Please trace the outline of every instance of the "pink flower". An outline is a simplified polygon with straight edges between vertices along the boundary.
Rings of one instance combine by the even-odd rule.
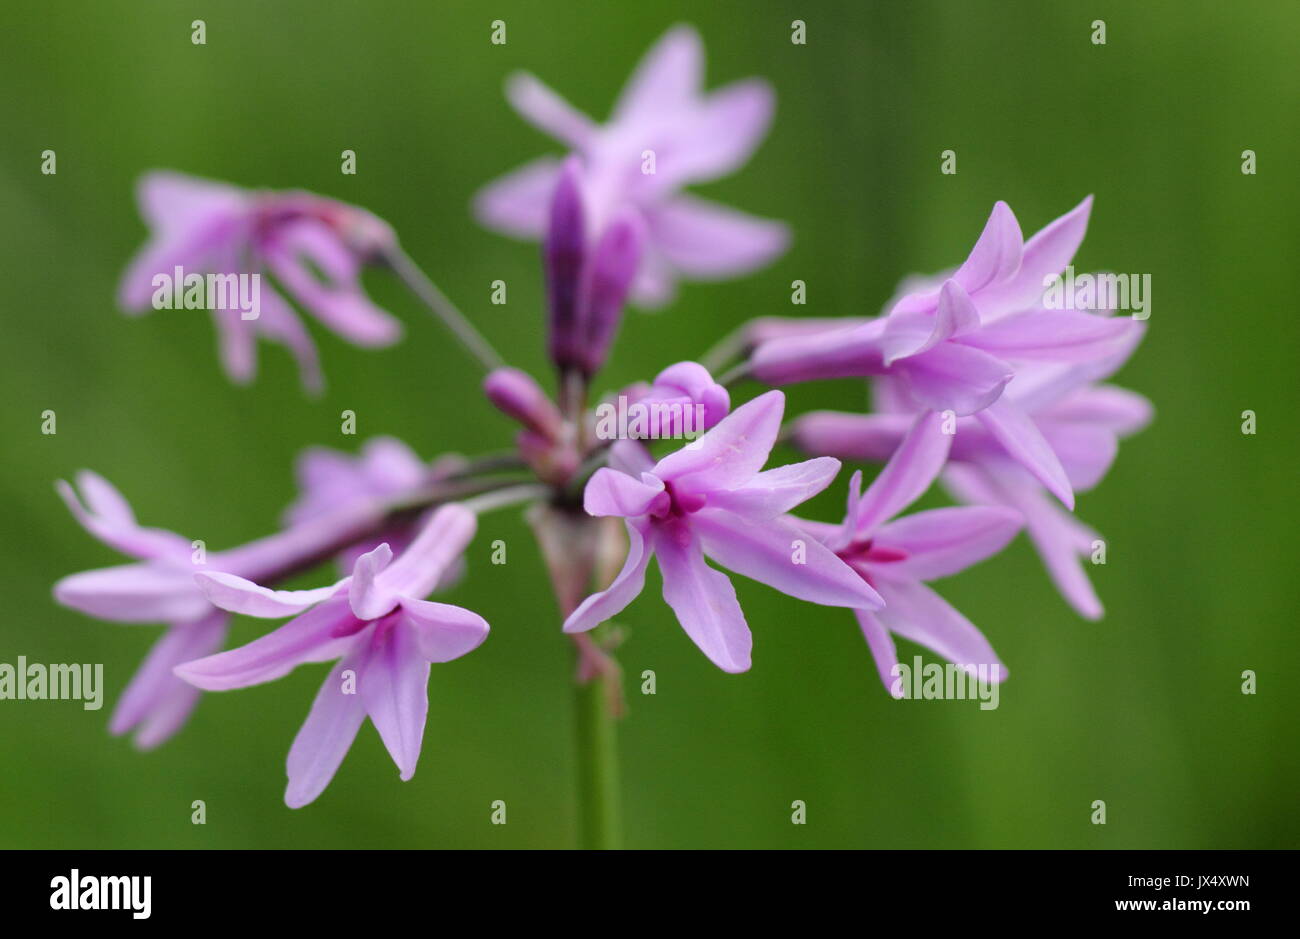
[[[177,266],[188,274],[270,274],[299,304],[339,336],[361,347],[386,346],[400,338],[401,324],[369,300],[360,282],[360,268],[397,244],[395,236],[384,222],[362,209],[305,192],[253,191],[167,171],[146,173],[137,187],[140,210],[151,230],[151,239],[129,266],[119,289],[120,304],[130,313],[152,309],[158,275],[172,277]],[[252,380],[256,369],[255,342],[258,335],[287,346],[297,360],[305,387],[316,392],[322,385],[315,344],[285,299],[267,284],[260,285],[260,311],[255,319],[243,319],[244,312],[231,305],[211,311],[219,333],[221,362],[231,379],[242,384]]]
[[[843,525],[835,526],[795,519],[796,523],[830,547],[877,591],[884,602],[883,608],[856,609],[855,613],[886,688],[893,690],[897,657],[891,632],[918,643],[973,672],[981,666],[998,666],[990,672],[996,681],[1006,678],[1006,671],[984,636],[963,615],[925,585],[926,581],[954,574],[1002,550],[1023,524],[1019,513],[1005,508],[988,506],[928,510],[890,521],[928,489],[946,462],[953,437],[942,432],[942,416],[930,412],[917,417],[888,462],[864,494],[861,490],[861,471],[855,473],[850,483],[848,510]]]
[[[599,469],[587,483],[583,504],[589,515],[625,517],[630,546],[626,563],[609,588],[587,598],[564,623],[565,632],[583,632],[618,614],[642,591],[648,559],[657,557],[663,577],[664,598],[691,639],[717,666],[731,673],[750,668],[752,638],[729,578],[705,563],[706,556],[728,568],[797,598],[825,605],[875,609],[881,605],[877,593],[832,552],[780,516],[824,489],[839,470],[839,461],[824,457],[760,472],[774,444],[784,409],[784,394],[773,391],[742,405],[700,439],[654,463],[639,443],[620,441],[613,446],[613,466]]]
[[[329,587],[299,591],[274,591],[233,575],[209,572],[196,578],[213,604],[228,611],[266,618],[294,616],[280,628],[242,647],[175,667],[175,674],[205,690],[230,690],[274,680],[306,662],[339,660],[325,681],[288,754],[286,802],[293,809],[310,803],[327,787],[368,715],[405,780],[413,777],[421,748],[428,707],[427,686],[431,663],[453,661],[478,647],[488,635],[488,624],[476,614],[459,607],[424,600],[471,541],[477,525],[473,511],[453,503],[439,509],[411,545],[396,561],[386,544],[358,558],[351,576]]]
[[[1096,384],[1119,368],[1140,341],[1144,324],[1135,322],[1125,347],[1105,359],[1083,364],[1044,363],[1020,370],[1004,395],[1033,425],[1036,432],[1057,458],[1069,485],[1076,491],[1089,491],[1101,481],[1116,456],[1119,438],[1135,433],[1151,420],[1151,405],[1140,395],[1112,385]],[[1098,535],[1050,499],[1043,487],[999,437],[973,417],[956,420],[950,462],[942,475],[944,484],[957,498],[969,503],[1010,507],[1024,516],[1026,531],[1056,586],[1075,610],[1090,620],[1100,618],[1103,608],[1079,561],[1093,552]],[[916,419],[914,413],[900,409],[887,380],[879,389],[875,399],[886,410],[871,414],[816,412],[801,416],[792,425],[792,441],[804,451],[857,460],[887,460]]]
[[[507,84],[507,99],[526,119],[582,157],[584,199],[589,212],[588,237],[597,240],[613,217],[627,210],[641,217],[647,237],[632,291],[633,303],[658,308],[671,300],[678,276],[709,280],[731,277],[763,267],[786,249],[789,237],[785,225],[757,218],[680,192],[683,186],[711,181],[733,172],[746,161],[766,132],[775,106],[768,83],[755,79],[736,82],[709,94],[702,93],[704,48],[696,31],[685,25],[674,27],[650,50],[625,87],[608,122],[599,126],[530,74],[515,74]],[[560,171],[560,160],[543,156],[488,186],[475,197],[475,214],[484,225],[507,234],[537,240],[546,232],[551,199]]]

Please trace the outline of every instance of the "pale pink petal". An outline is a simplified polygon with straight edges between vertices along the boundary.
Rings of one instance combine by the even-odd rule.
[[[908,581],[880,580],[878,585],[885,600],[885,608],[874,613],[880,623],[894,633],[929,648],[951,662],[972,672],[977,666],[998,667],[989,674],[997,681],[1005,680],[1008,673],[987,640],[973,624],[932,590],[919,582]]]
[[[505,92],[506,98],[517,112],[537,128],[575,149],[582,149],[590,140],[595,130],[595,126],[590,118],[576,109],[534,75],[526,72],[515,72],[507,78]]]
[[[863,495],[850,521],[857,537],[866,537],[878,526],[911,504],[927,490],[945,464],[952,442],[952,436],[942,432],[943,417],[935,412],[919,416],[896,452]]]
[[[895,643],[887,630],[871,612],[864,610],[855,610],[854,612],[875,662],[879,676],[887,691],[895,698],[903,698],[902,691],[894,695],[894,687],[898,676],[894,674],[893,669],[898,663]]]
[[[267,682],[282,677],[301,664],[331,657],[352,641],[349,637],[360,625],[350,612],[345,597],[339,596],[309,610],[271,632],[241,647],[186,663],[175,668],[175,674],[196,687],[214,691],[234,689]]]
[[[387,594],[415,599],[421,599],[428,595],[441,580],[449,567],[460,557],[475,535],[477,528],[477,518],[471,510],[458,503],[449,503],[436,509],[410,547],[379,573],[376,578],[377,595]]]
[[[1003,399],[978,412],[977,418],[1005,449],[1012,458],[1034,476],[1068,508],[1074,509],[1074,497],[1070,482],[1057,456],[1032,420],[1016,405]]]
[[[1074,491],[1087,491],[1097,485],[1109,470],[1118,453],[1118,440],[1115,433],[1103,427],[1081,423],[1059,422],[1038,418],[1037,423],[1048,445],[1058,458]]]
[[[307,590],[272,590],[240,577],[217,571],[199,571],[194,575],[197,584],[211,603],[222,610],[262,618],[279,618],[296,615],[335,595],[347,582],[342,581],[330,586]]]
[[[212,608],[193,579],[195,569],[178,566],[140,563],[116,566],[77,573],[61,579],[53,587],[54,598],[61,604],[100,619],[131,623],[170,622],[177,623],[197,621],[211,612]]]
[[[398,768],[401,780],[409,780],[414,774],[420,752],[428,708],[427,687],[431,664],[421,655],[415,631],[400,619],[381,639],[377,639],[358,686],[366,711]]]
[[[707,505],[756,517],[769,518],[785,513],[826,489],[834,479],[841,466],[839,460],[829,457],[819,457],[802,462],[788,465],[757,473],[750,482],[738,489],[710,492]]]
[[[790,439],[795,446],[807,453],[826,454],[844,460],[875,462],[883,462],[889,459],[915,422],[915,415],[902,413],[880,414],[858,414],[829,411],[814,411],[796,418],[790,426]]]
[[[1152,420],[1153,412],[1150,402],[1140,394],[1111,385],[1100,385],[1079,390],[1040,414],[1040,419],[1075,424],[1089,424],[1102,427],[1121,436],[1128,436],[1141,430]]]
[[[881,604],[879,596],[864,579],[821,542],[808,536],[807,532],[781,519],[751,520],[720,509],[707,508],[691,515],[690,524],[699,539],[705,554],[725,568],[770,586],[792,597],[822,605],[876,610]]]
[[[621,612],[640,594],[644,586],[646,568],[652,553],[652,547],[647,540],[648,528],[628,520],[626,527],[629,543],[628,552],[624,565],[609,587],[587,597],[564,622],[563,631],[567,633],[585,632],[597,626]]]
[[[561,161],[555,157],[545,156],[532,161],[487,185],[476,194],[473,201],[473,213],[478,222],[488,228],[519,238],[540,239],[547,227],[551,200],[560,173]]]
[[[209,616],[195,622],[170,626],[153,647],[125,689],[114,710],[109,726],[111,734],[120,735],[138,727],[136,745],[143,749],[151,749],[172,736],[186,720],[196,704],[201,691],[176,677],[172,670],[176,665],[211,654],[221,647],[227,636],[229,616],[214,610]]]
[[[1001,551],[1024,523],[1020,514],[1012,509],[993,506],[971,506],[943,508],[919,512],[885,524],[876,531],[872,541],[873,548],[893,550],[906,556],[899,560],[876,566],[886,567],[892,576],[922,580],[930,580],[955,574]]]
[[[647,473],[638,479],[608,467],[602,467],[591,476],[584,490],[584,509],[589,515],[630,517],[644,515],[657,505],[667,501],[663,482],[656,477]]]
[[[333,668],[318,692],[308,716],[295,738],[289,752],[286,766],[289,779],[285,794],[285,802],[291,808],[300,808],[315,800],[331,781],[365,719],[365,707],[356,687],[364,678],[367,651],[359,651],[357,656],[342,660]],[[352,681],[345,680],[345,672],[352,672]]]
[[[725,671],[735,673],[748,670],[751,665],[752,638],[730,581],[725,575],[706,565],[699,541],[690,535],[688,529],[683,532],[656,533],[655,548],[662,574],[664,599],[673,610],[686,633],[713,663]]]
[[[374,549],[361,555],[354,563],[351,576],[348,580],[348,596],[353,615],[364,621],[377,619],[392,610],[398,604],[399,594],[391,590],[385,590],[377,582],[378,574],[392,562],[393,553],[388,543],[381,543]]]
[[[1004,283],[991,285],[980,293],[979,306],[982,314],[989,317],[1015,312],[1039,305],[1046,287],[1044,282],[1047,277],[1060,273],[1070,264],[1086,233],[1093,198],[1090,194],[1077,207],[1048,224],[1025,243],[1020,269],[1014,277]]]
[[[985,352],[957,342],[946,342],[916,356],[901,360],[895,364],[896,375],[908,395],[921,407],[942,411],[951,410],[958,416],[976,413],[997,400],[1015,373],[1007,363]]]
[[[1030,310],[1003,317],[962,338],[963,343],[1007,360],[1038,360],[1058,362],[1083,362],[1102,358],[1112,354],[1127,344],[1134,321],[1127,318],[1102,316],[1078,310]]]
[[[707,182],[729,174],[746,162],[768,131],[775,108],[775,97],[770,85],[762,79],[745,79],[727,85],[708,94],[689,117],[674,126],[672,132],[676,144],[659,164],[658,169],[683,182]]]
[[[644,445],[638,441],[626,439],[621,439],[614,442],[610,447],[609,464],[610,468],[634,477],[640,477],[642,473],[650,472],[654,466],[654,461]]]
[[[728,207],[692,196],[678,195],[648,211],[646,218],[653,244],[676,269],[695,279],[714,279],[731,277],[749,272],[768,264],[787,250],[790,239],[789,229],[784,223],[762,219]]]
[[[671,29],[645,54],[622,91],[613,112],[615,121],[644,121],[683,108],[693,102],[703,84],[704,60],[703,44],[694,28],[680,23]]]
[[[167,530],[139,527],[126,501],[106,480],[89,471],[81,471],[77,477],[78,485],[86,497],[89,507],[83,505],[74,489],[62,480],[56,482],[56,490],[76,519],[86,531],[105,544],[126,555],[143,560],[164,559],[186,561],[191,551],[191,543],[181,536]]]
[[[752,479],[766,461],[775,442],[784,409],[784,394],[779,391],[769,391],[739,407],[701,437],[659,461],[652,473],[666,482],[682,481],[691,491],[698,491],[736,488]]]
[[[416,653],[429,662],[442,663],[456,659],[474,650],[486,639],[489,629],[487,622],[480,616],[466,609],[448,604],[404,598],[401,602],[403,621],[409,626],[416,641]]]

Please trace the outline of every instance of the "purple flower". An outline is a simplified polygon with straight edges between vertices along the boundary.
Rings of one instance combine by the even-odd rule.
[[[595,410],[595,436],[601,439],[613,439],[619,436],[635,439],[695,437],[717,425],[730,411],[730,395],[726,388],[716,382],[705,367],[695,362],[683,361],[663,369],[650,384],[639,383],[624,389],[616,400],[605,400]],[[623,436],[612,429],[620,427],[619,410],[626,417],[627,433]]]
[[[836,526],[796,519],[796,523],[826,544],[876,590],[884,602],[883,608],[856,609],[855,613],[886,688],[893,689],[897,656],[891,632],[918,643],[972,672],[981,667],[998,666],[990,672],[996,682],[1006,678],[1006,671],[982,633],[924,582],[957,573],[1003,549],[1023,523],[1018,512],[994,506],[933,509],[890,521],[928,489],[946,462],[953,437],[942,432],[942,416],[929,412],[915,419],[888,462],[864,494],[861,490],[861,471],[855,473],[850,483],[848,510],[843,525]]]
[[[221,570],[252,578],[267,580],[319,557],[324,547],[349,544],[375,526],[378,509],[374,502],[353,502],[337,506],[333,512],[305,512],[296,525],[282,532],[227,551],[206,553],[176,532],[140,527],[127,501],[111,484],[93,472],[83,471],[76,476],[81,499],[73,487],[60,480],[56,487],[75,517],[91,535],[137,562],[73,574],[58,581],[52,590],[58,603],[100,619],[126,623],[167,623],[168,627],[128,686],[110,719],[110,731],[118,735],[137,728],[136,744],[145,749],[162,743],[180,728],[197,703],[198,691],[173,677],[172,666],[217,651],[225,641],[228,617],[209,602],[195,581],[196,571]]]
[[[893,393],[912,411],[930,409],[975,416],[1009,453],[1065,505],[1073,508],[1073,492],[1057,457],[1030,420],[1002,392],[1019,369],[1038,363],[1086,363],[1104,360],[1131,341],[1136,322],[1077,310],[1049,310],[1040,304],[1044,278],[1060,271],[1073,255],[1085,229],[1090,200],[1024,242],[1011,209],[999,201],[968,260],[934,290],[923,288],[902,296],[887,315],[860,325],[808,335],[792,335],[769,340],[756,348],[750,365],[756,378],[774,384],[843,377],[889,377]]]
[[[151,310],[160,274],[172,278],[177,267],[189,274],[271,274],[300,305],[341,337],[359,346],[386,346],[400,338],[401,324],[369,300],[360,283],[361,264],[375,260],[397,243],[388,225],[362,209],[305,192],[253,191],[168,171],[146,173],[137,187],[140,210],[151,230],[151,239],[130,265],[119,288],[119,302],[130,313]],[[262,284],[259,315],[250,319],[232,303],[211,310],[219,335],[221,361],[231,379],[242,384],[251,380],[256,369],[255,344],[258,335],[286,345],[296,358],[305,387],[316,392],[322,385],[315,344],[282,295]]]
[[[690,638],[716,665],[728,672],[746,671],[751,665],[751,635],[729,578],[704,562],[706,556],[733,571],[769,585],[796,598],[825,605],[875,609],[881,605],[877,593],[832,552],[780,516],[824,489],[839,470],[839,461],[826,457],[760,472],[774,446],[784,408],[784,395],[774,390],[741,406],[698,440],[654,463],[640,444],[621,440],[612,447],[613,466],[599,469],[587,483],[583,505],[590,515],[624,517],[630,543],[627,561],[608,589],[588,597],[565,622],[565,632],[583,632],[618,614],[642,591],[648,559],[656,555],[663,578],[663,596]]]
[[[549,309],[548,350],[553,363],[563,372],[575,371],[588,378],[602,367],[621,321],[624,303],[638,266],[644,240],[640,216],[630,211],[620,211],[597,237],[588,236],[589,209],[584,207],[576,160],[567,160],[552,200],[550,224],[544,244]]]
[[[245,646],[175,667],[175,674],[199,688],[216,691],[242,688],[280,678],[302,663],[339,660],[326,679],[288,754],[285,802],[294,809],[312,802],[329,784],[367,715],[376,728],[405,781],[413,777],[421,748],[428,707],[427,688],[431,663],[455,660],[478,647],[488,635],[488,623],[467,609],[424,600],[471,541],[477,525],[473,511],[452,503],[437,510],[409,548],[396,561],[386,544],[358,558],[351,576],[331,586],[313,590],[275,591],[234,575],[206,572],[195,577],[213,604],[227,611],[268,618],[294,616],[289,622]]]
[[[1144,323],[1134,322],[1126,346],[1105,359],[1083,364],[1041,364],[1020,370],[1005,395],[1027,419],[1056,456],[1073,491],[1088,491],[1100,482],[1116,456],[1119,438],[1139,431],[1151,418],[1151,407],[1144,397],[1124,389],[1097,383],[1117,370],[1141,340]],[[949,463],[943,474],[944,485],[957,497],[967,503],[1008,506],[1025,518],[1026,531],[1062,595],[1080,614],[1090,619],[1101,618],[1102,607],[1078,560],[1091,554],[1098,535],[1050,500],[1039,481],[1023,467],[1019,459],[989,428],[972,417],[957,420]],[[893,452],[915,419],[915,414],[900,410],[886,380],[875,398],[886,410],[868,415],[816,412],[799,417],[792,425],[793,442],[805,451],[857,460],[884,460]]]
[[[403,494],[416,492],[446,478],[464,466],[464,458],[449,454],[428,463],[422,460],[402,441],[392,437],[381,436],[368,440],[356,456],[326,447],[309,447],[296,458],[295,473],[300,492],[299,498],[285,511],[284,522],[291,529],[338,517],[341,512],[365,512]],[[418,529],[420,518],[394,522],[344,548],[336,559],[341,570],[350,571],[358,557],[386,542],[397,554],[404,550]]]
[[[719,179],[743,165],[766,133],[774,109],[773,93],[765,81],[752,79],[736,82],[706,95],[702,92],[704,51],[698,34],[688,26],[676,26],[663,36],[642,61],[623,91],[608,122],[600,126],[576,110],[531,74],[516,74],[507,82],[507,98],[524,118],[580,155],[588,207],[588,237],[597,238],[619,213],[628,210],[641,218],[648,236],[632,291],[633,302],[642,307],[661,307],[672,299],[677,276],[708,280],[732,277],[762,267],[784,251],[790,238],[784,224],[761,219],[679,192],[683,186]],[[475,199],[475,214],[485,226],[518,237],[539,240],[548,228],[549,209],[560,171],[560,160],[543,156],[484,188]]]

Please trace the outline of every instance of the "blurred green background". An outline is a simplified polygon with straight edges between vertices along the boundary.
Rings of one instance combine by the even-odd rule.
[[[509,70],[528,67],[588,113],[604,118],[632,64],[671,23],[693,21],[707,43],[709,86],[755,74],[772,81],[780,102],[773,132],[748,166],[702,194],[793,225],[794,248],[769,269],[732,283],[687,285],[669,312],[629,315],[603,383],[611,388],[695,356],[750,315],[789,314],[789,282],[808,282],[808,316],[874,314],[902,276],[960,262],[996,198],[1010,202],[1028,234],[1093,192],[1097,206],[1077,265],[1153,275],[1151,331],[1119,381],[1154,400],[1157,422],[1124,445],[1112,474],[1078,509],[1109,541],[1109,564],[1091,571],[1108,615],[1086,624],[1058,598],[1025,540],[939,589],[989,635],[1013,675],[992,713],[969,702],[894,703],[881,688],[864,642],[848,612],[810,607],[736,578],[756,642],[753,671],[723,675],[691,645],[658,597],[658,576],[621,619],[631,633],[619,656],[629,677],[654,668],[659,694],[644,698],[629,681],[630,712],[620,729],[627,842],[636,847],[1293,847],[1300,846],[1295,545],[1296,264],[1300,6],[1289,2],[558,3],[298,2],[9,2],[0,27],[0,256],[4,257],[0,375],[5,594],[0,661],[105,662],[107,701],[98,713],[71,702],[0,702],[0,847],[563,847],[576,843],[570,651],[528,531],[513,511],[487,517],[454,601],[479,610],[495,627],[481,651],[433,671],[429,721],[418,775],[404,785],[368,724],[324,797],[300,812],[283,807],[284,757],[324,672],[313,665],[269,686],[205,697],[185,731],[146,755],[105,731],[112,704],[159,630],[100,623],[54,605],[48,590],[60,575],[119,561],[77,527],[54,495],[52,481],[92,466],[125,492],[142,520],[224,547],[266,533],[293,495],[292,458],[312,443],[354,450],[361,438],[393,433],[425,455],[500,449],[511,428],[479,399],[477,369],[389,278],[367,274],[371,295],[410,324],[405,343],[383,352],[356,351],[314,325],[330,389],[320,401],[304,398],[286,352],[263,344],[258,382],[238,390],[219,373],[208,315],[165,312],[130,321],[114,308],[116,278],[146,235],[131,195],[137,174],[159,166],[254,186],[303,187],[363,205],[392,222],[411,253],[515,364],[544,374],[538,248],[481,230],[467,209],[477,187],[554,146],[507,108],[500,89]],[[843,383],[792,391],[791,409],[857,406],[861,388]],[[818,503],[824,518],[838,517],[843,483]],[[339,434],[342,409],[357,411],[360,437]],[[487,563],[494,538],[508,542],[508,565]],[[339,174],[342,149],[357,150],[358,175]],[[958,175],[939,174],[940,151],[958,152]],[[190,44],[190,20],[207,20],[207,46]],[[40,175],[40,152],[57,150],[58,175]],[[496,278],[509,282],[508,306],[488,303]],[[508,825],[488,824],[494,799],[508,802]],[[489,44],[494,18],[508,22],[508,45]],[[1089,824],[1092,800],[1107,801],[1108,825]],[[58,436],[40,435],[44,409],[58,412]],[[1258,672],[1258,695],[1239,693],[1244,668]],[[807,21],[807,46],[790,44],[792,19]],[[1240,434],[1242,410],[1258,412],[1258,435]],[[208,803],[207,825],[190,824],[192,800]],[[1258,152],[1258,175],[1240,173],[1245,148]],[[1091,44],[1092,20],[1106,20],[1107,45]],[[794,799],[807,803],[807,825],[790,824]],[[234,636],[246,642],[260,626],[243,619]]]

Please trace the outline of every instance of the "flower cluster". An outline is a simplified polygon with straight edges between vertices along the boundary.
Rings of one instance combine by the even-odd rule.
[[[456,587],[481,513],[524,504],[553,581],[565,632],[576,645],[579,681],[618,684],[613,631],[599,628],[637,600],[654,557],[665,602],[691,641],[722,671],[750,669],[753,639],[727,569],[804,602],[852,610],[884,685],[895,694],[898,635],[964,668],[1002,681],[1008,673],[982,632],[928,585],[998,553],[1023,527],[1067,601],[1084,617],[1102,615],[1081,563],[1098,536],[1073,517],[1075,493],[1097,485],[1116,456],[1117,441],[1151,420],[1145,398],[1105,383],[1139,344],[1144,325],[1113,310],[1048,309],[1043,287],[1072,262],[1089,222],[1090,198],[1026,240],[1011,209],[999,201],[965,261],[941,277],[910,279],[879,315],[853,310],[841,319],[761,318],[747,324],[706,363],[680,360],[619,397],[666,414],[660,437],[676,437],[697,413],[696,439],[672,442],[639,432],[610,440],[591,404],[594,381],[612,350],[626,303],[661,307],[683,279],[733,276],[766,265],[785,249],[788,230],[682,192],[743,165],[771,123],[773,92],[756,78],[702,92],[703,52],[695,31],[677,26],[641,62],[605,125],[594,124],[529,74],[510,78],[506,96],[519,112],[571,151],[532,162],[477,194],[475,211],[489,227],[542,241],[553,394],[535,377],[504,364],[399,249],[391,228],[363,210],[305,193],[251,192],[167,173],[146,175],[139,192],[153,239],[127,271],[120,298],[128,310],[146,308],[155,276],[177,267],[216,273],[266,272],[311,316],[360,347],[395,342],[400,326],[366,298],[357,275],[366,262],[393,268],[486,366],[485,399],[518,426],[512,455],[423,461],[397,439],[372,439],[357,456],[311,448],[297,465],[301,492],[277,533],[214,553],[174,532],[141,527],[124,497],[90,471],[58,488],[81,525],[132,563],[66,576],[53,589],[58,602],[104,620],[168,625],[115,709],[109,728],[153,747],[180,729],[201,694],[273,681],[304,663],[335,661],[288,755],[287,805],[305,806],[325,789],[368,716],[405,779],[414,774],[424,734],[430,666],[462,657],[486,640],[489,625],[474,612],[427,597]],[[226,370],[238,381],[251,377],[255,337],[275,338],[293,350],[309,388],[320,380],[311,337],[280,294],[272,292],[257,321],[214,308]],[[813,412],[786,419],[784,385],[847,377],[870,381],[872,408],[868,413]],[[851,475],[844,518],[822,522],[791,513],[834,483],[844,461],[883,464],[864,491],[861,469]],[[231,613],[286,622],[243,646],[223,651]],[[333,559],[345,576],[326,587],[289,591],[282,584]],[[959,504],[907,513],[938,479]],[[809,459],[765,469],[777,442],[791,443]],[[755,382],[772,387],[733,407],[738,388]]]

